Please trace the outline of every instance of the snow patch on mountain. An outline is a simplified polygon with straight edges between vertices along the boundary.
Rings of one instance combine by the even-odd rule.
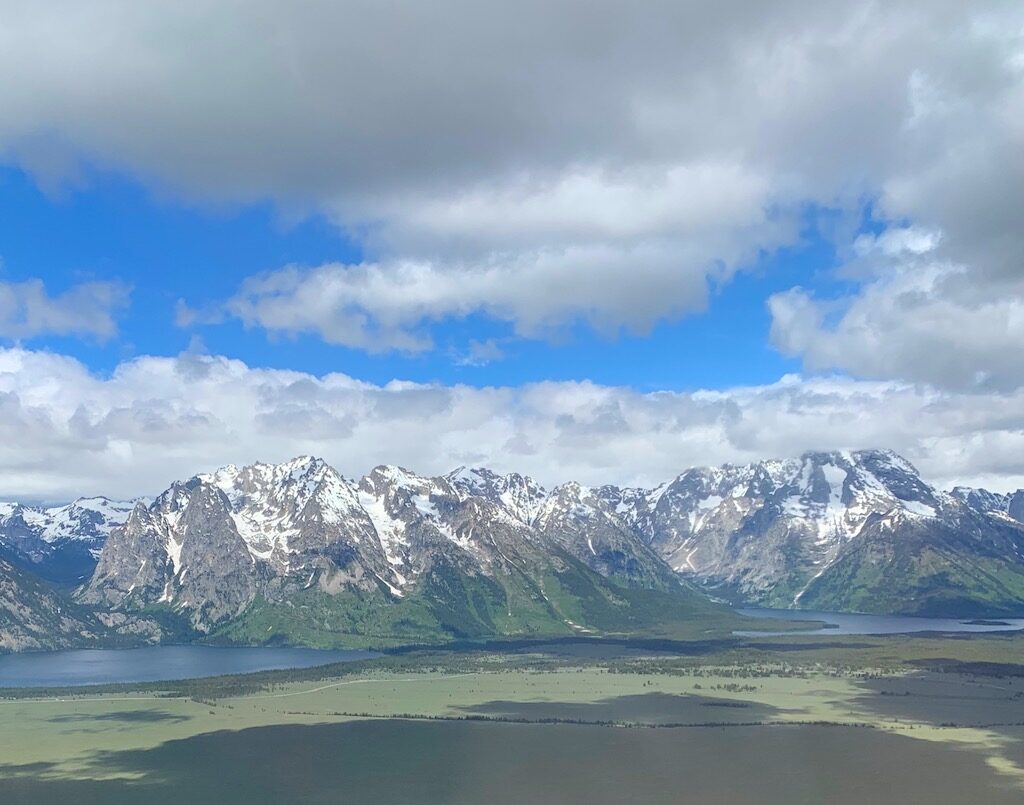
[[[406,524],[403,520],[391,516],[382,498],[360,489],[358,496],[359,503],[368,516],[382,548],[385,559],[391,567],[399,586],[406,584],[407,578],[398,570],[406,564],[402,552],[410,545],[404,536]]]

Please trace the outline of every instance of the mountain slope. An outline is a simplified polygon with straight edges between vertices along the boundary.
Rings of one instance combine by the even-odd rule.
[[[106,631],[105,627],[88,613],[81,610],[48,587],[44,582],[0,556],[0,651],[13,651],[61,648],[80,644],[100,638]]]
[[[1024,528],[1006,513],[1015,497],[973,491],[973,495],[943,493],[926,484],[908,461],[888,451],[809,453],[795,460],[689,470],[655,491],[610,489],[605,496],[618,502],[632,524],[677,572],[736,600],[770,606],[919,614],[1024,612],[1024,588],[1021,584]]]
[[[644,628],[657,622],[651,596],[665,598],[660,611],[669,619],[713,609],[669,570],[640,536],[606,509],[600,500],[576,486],[547,496],[529,479],[470,471],[430,479],[397,467],[379,466],[357,483],[344,478],[321,460],[305,457],[280,465],[230,467],[175,484],[148,506],[140,503],[107,540],[94,575],[78,596],[84,604],[126,611],[170,611],[186,619],[193,629],[216,637],[251,642],[282,640],[321,644],[342,635],[386,642],[519,634],[567,634],[597,630]]]
[[[870,517],[860,530],[857,539],[844,546],[835,560],[808,584],[801,596],[800,605],[813,609],[834,610],[838,608],[869,613],[899,612],[951,617],[1019,615],[1024,609],[1024,530],[1007,521],[1001,522],[969,509],[960,509],[941,518],[914,517],[898,510]]]

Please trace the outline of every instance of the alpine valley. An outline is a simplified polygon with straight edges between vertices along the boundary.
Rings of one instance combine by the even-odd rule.
[[[1024,614],[1024,489],[1008,495],[960,487],[945,493],[924,482],[911,464],[888,450],[809,453],[797,459],[690,469],[655,489],[586,487],[572,481],[549,490],[521,475],[462,468],[440,477],[424,477],[394,466],[380,466],[358,481],[347,479],[322,460],[304,456],[279,465],[230,466],[175,483],[155,499],[122,503],[94,497],[51,509],[0,503],[0,649],[21,650],[114,641],[124,643],[200,639],[224,643],[383,646],[495,637],[588,634],[671,635],[731,617],[727,603],[801,609],[971,617]]]

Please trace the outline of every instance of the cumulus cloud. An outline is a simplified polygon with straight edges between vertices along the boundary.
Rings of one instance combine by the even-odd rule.
[[[497,256],[481,264],[441,264],[425,261],[395,261],[349,265],[327,264],[309,270],[293,266],[247,279],[225,308],[245,324],[284,334],[315,333],[328,342],[378,352],[391,349],[415,353],[432,347],[432,341],[423,324],[482,312],[497,320],[509,322],[519,336],[543,338],[576,321],[582,321],[611,336],[621,328],[643,333],[661,318],[682,315],[704,307],[709,275],[722,278],[728,271],[686,264],[687,245],[647,242],[623,248],[599,245],[578,246],[561,251]]]
[[[429,251],[430,238],[453,244],[446,253],[423,259],[393,259],[349,265],[328,264],[307,270],[292,266],[247,280],[225,307],[243,322],[279,333],[315,332],[328,342],[370,350],[422,351],[433,346],[422,324],[479,313],[507,322],[520,337],[543,338],[579,320],[610,336],[623,328],[643,333],[661,319],[679,317],[704,307],[710,282],[725,282],[740,266],[755,259],[757,248],[773,247],[797,237],[794,217],[766,213],[771,191],[763,178],[737,174],[732,166],[706,165],[612,176],[591,172],[564,176],[552,185],[527,183],[511,188],[476,190],[462,196],[436,200],[417,209],[395,210],[389,236],[401,238],[404,250]]]
[[[187,353],[174,358],[142,357],[120,364],[109,377],[97,377],[72,358],[45,352],[0,349],[0,498],[66,499],[83,493],[125,496],[156,493],[172,481],[231,462],[276,461],[304,452],[323,456],[347,475],[360,476],[378,463],[397,463],[423,473],[441,473],[464,463],[530,473],[549,485],[572,478],[591,484],[612,482],[652,484],[670,478],[688,466],[792,455],[807,449],[891,447],[905,454],[936,483],[983,482],[1000,489],[1024,484],[1024,394],[961,395],[907,384],[789,376],[774,384],[717,391],[643,393],[585,382],[542,382],[515,388],[430,385],[398,382],[374,386],[337,373],[318,377],[294,371],[258,369],[223,357]]]
[[[55,295],[49,295],[42,281],[34,279],[21,282],[0,282],[0,338],[19,340],[48,335],[86,335],[105,341],[117,332],[115,313],[127,304],[130,289],[121,283],[97,281],[81,283]]]
[[[853,242],[853,252],[860,257],[868,257],[879,254],[888,257],[900,257],[906,254],[919,255],[935,250],[941,240],[941,232],[928,230],[917,227],[892,227],[878,234],[861,234]]]
[[[903,156],[880,182],[876,213],[890,226],[877,236],[863,235],[854,242],[852,260],[841,272],[858,281],[853,291],[822,299],[799,287],[770,299],[773,341],[785,353],[801,356],[809,369],[831,368],[875,378],[901,378],[957,389],[1018,389],[1024,382],[1024,256],[1024,231],[1018,220],[1024,200],[1024,26],[1019,19],[993,17],[994,6],[974,20],[974,28],[991,42],[989,54],[972,51],[965,39],[953,45],[945,62],[914,69],[907,84],[911,113],[902,126]]]
[[[542,337],[578,319],[609,333],[703,309],[708,283],[724,282],[763,252],[797,241],[796,216],[808,204],[856,211],[870,198],[883,228],[941,233],[942,258],[964,267],[993,300],[1019,272],[1024,237],[1013,212],[1024,205],[1021,4],[935,0],[841,4],[773,3],[587,2],[492,4],[445,0],[395,11],[373,2],[276,4],[265,0],[143,4],[117,0],[86,4],[9,2],[0,36],[0,152],[6,160],[52,172],[79,159],[141,177],[192,198],[237,201],[271,198],[290,212],[322,211],[361,240],[369,257],[364,265],[290,269],[251,280],[227,306],[244,321],[277,333],[315,332],[332,341],[367,349],[426,350],[432,321],[481,313],[508,321],[521,337]],[[876,247],[895,247],[882,234]]]
[[[798,288],[770,298],[773,342],[786,354],[802,356],[805,364],[811,369],[842,369],[863,377],[900,378],[960,389],[1015,389],[1024,384],[1024,310],[1024,282],[1007,295],[993,296],[978,291],[968,270],[961,266],[937,264],[904,268],[870,283],[853,296],[821,300]]]

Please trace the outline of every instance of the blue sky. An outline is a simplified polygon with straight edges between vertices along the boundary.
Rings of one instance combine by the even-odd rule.
[[[118,317],[118,334],[111,339],[43,336],[22,340],[26,345],[72,354],[97,373],[108,373],[121,361],[140,354],[173,355],[192,348],[240,358],[252,366],[294,369],[315,374],[342,372],[379,384],[394,379],[476,385],[515,385],[542,380],[588,380],[644,390],[686,390],[766,383],[800,369],[800,360],[784,356],[769,343],[767,297],[796,285],[831,293],[835,287],[835,246],[823,237],[817,224],[819,211],[807,210],[800,243],[754,260],[738,277],[711,290],[707,311],[655,325],[649,333],[608,335],[578,323],[551,340],[516,339],[508,326],[481,315],[431,324],[439,348],[423,355],[392,351],[379,354],[328,344],[313,335],[270,335],[234,321],[184,327],[175,323],[175,305],[180,298],[197,307],[214,305],[231,295],[247,276],[292,264],[313,266],[328,262],[359,263],[361,246],[320,214],[289,221],[271,204],[195,205],[122,177],[91,172],[88,184],[45,190],[23,170],[8,168],[0,172],[0,238],[5,282],[41,278],[52,295],[87,280],[116,280],[131,286],[131,305]],[[504,357],[472,364],[465,360],[466,343],[498,338]]]
[[[10,0],[0,47],[0,498],[59,500],[81,494],[152,495],[172,480],[223,464],[319,454],[353,477],[384,461],[431,474],[469,463],[531,473],[543,482],[655,484],[691,466],[799,455],[800,451],[884,447],[900,451],[938,485],[1024,486],[1024,156],[1024,16],[1019,3],[912,0],[896,4],[698,3],[652,0],[637,8],[609,2],[435,3],[394,10],[373,2],[140,4],[124,0],[61,6]]]

